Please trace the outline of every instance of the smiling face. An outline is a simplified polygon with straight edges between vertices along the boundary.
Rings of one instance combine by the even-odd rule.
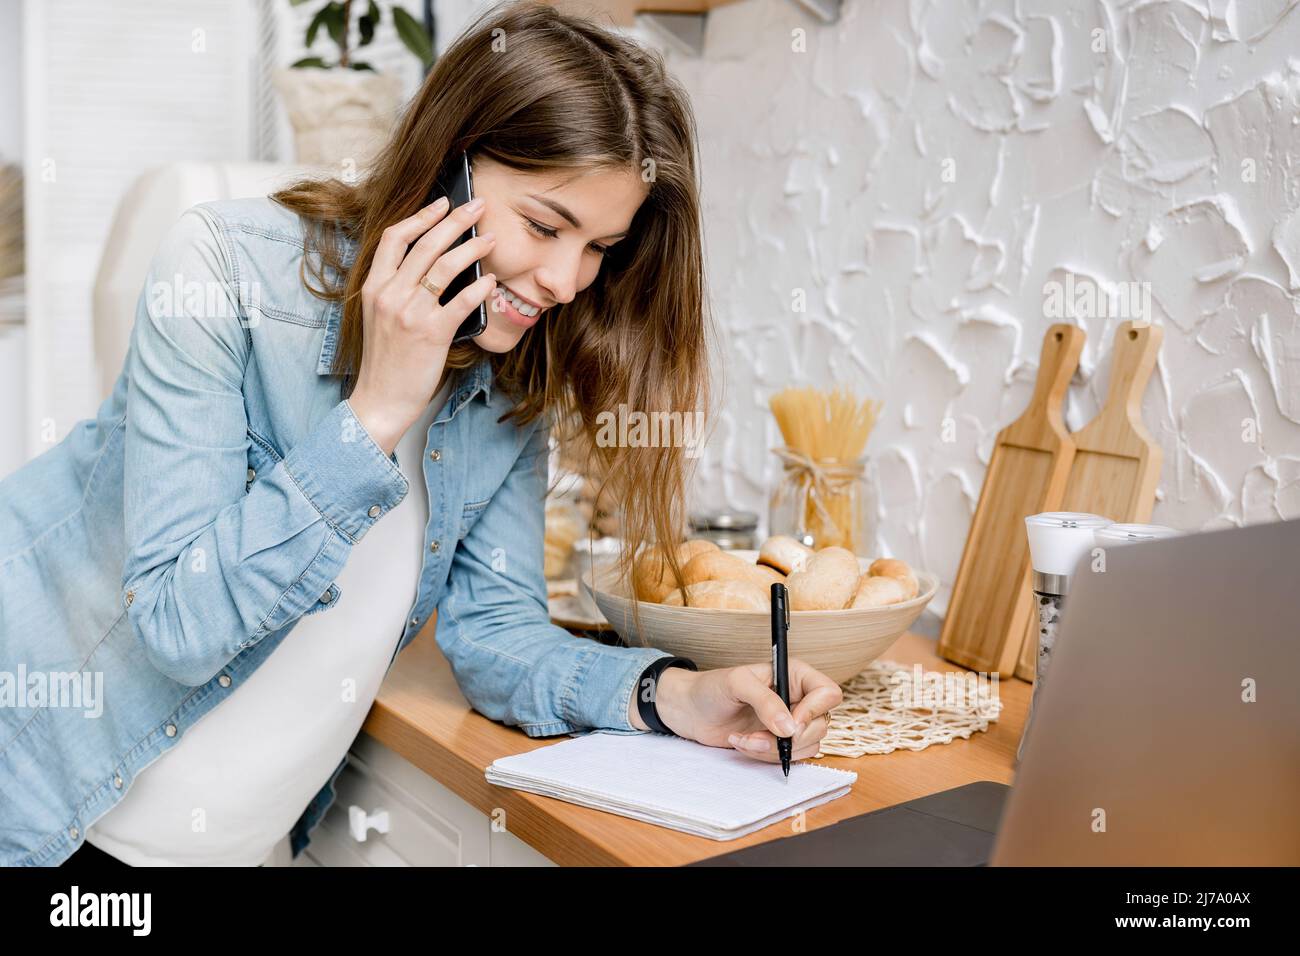
[[[574,178],[571,171],[528,173],[517,171],[480,156],[472,160],[474,194],[484,199],[485,207],[477,223],[477,233],[493,232],[497,245],[480,261],[481,271],[495,273],[498,282],[527,303],[543,308],[535,317],[526,316],[497,292],[487,302],[488,326],[474,341],[486,351],[499,353],[511,350],[531,325],[544,321],[554,306],[567,303],[595,280],[603,263],[602,249],[608,249],[622,240],[649,188],[633,171],[597,171]]]

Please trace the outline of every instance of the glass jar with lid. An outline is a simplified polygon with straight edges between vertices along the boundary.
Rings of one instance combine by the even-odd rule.
[[[757,548],[756,533],[758,518],[757,514],[751,511],[724,509],[715,511],[704,511],[692,513],[689,520],[694,537],[712,540],[721,550],[753,550]]]

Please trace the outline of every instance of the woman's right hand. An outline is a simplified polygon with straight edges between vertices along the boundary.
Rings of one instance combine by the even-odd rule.
[[[419,416],[437,391],[452,342],[459,325],[493,293],[496,277],[487,273],[443,306],[432,292],[419,283],[427,273],[432,283],[442,288],[493,248],[492,234],[482,234],[447,252],[453,241],[479,219],[483,206],[482,199],[462,205],[447,215],[445,198],[384,230],[361,292],[363,316],[364,348],[357,384],[347,402],[357,418],[384,452],[391,455],[402,435]]]

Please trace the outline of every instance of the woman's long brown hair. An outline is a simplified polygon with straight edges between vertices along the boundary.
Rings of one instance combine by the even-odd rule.
[[[695,154],[696,126],[688,98],[656,52],[536,0],[516,0],[486,9],[440,57],[364,179],[354,185],[335,179],[301,181],[271,196],[302,216],[308,225],[303,281],[315,295],[344,303],[334,373],[343,376],[343,396],[351,394],[364,346],[360,292],[383,229],[422,208],[446,157],[468,151],[525,172],[633,171],[650,187],[625,239],[611,249],[596,279],[569,303],[556,306],[507,353],[491,355],[495,384],[516,403],[503,417],[523,426],[546,412],[559,441],[574,441],[587,452],[586,471],[609,485],[605,493],[618,503],[623,546],[618,568],[629,586],[633,557],[646,542],[678,542],[684,537],[690,454],[682,445],[611,447],[597,440],[601,412],[617,415],[620,404],[650,416],[666,412],[709,417],[709,347],[713,337],[706,302]],[[472,341],[453,346],[445,365],[454,371],[473,367],[487,354]],[[343,263],[340,231],[356,244],[355,262]],[[680,566],[669,548],[668,566],[680,586]],[[641,623],[634,601],[634,627]]]

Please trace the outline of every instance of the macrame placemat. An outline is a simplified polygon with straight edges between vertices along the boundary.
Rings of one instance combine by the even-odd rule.
[[[855,757],[870,754],[886,754],[898,749],[918,751],[936,743],[945,744],[958,737],[968,739],[974,732],[987,730],[989,723],[995,721],[1003,706],[994,684],[981,695],[947,694],[937,699],[899,695],[900,684],[908,684],[908,695],[913,694],[917,683],[923,688],[933,687],[936,676],[941,683],[945,677],[941,672],[923,671],[918,683],[913,667],[888,660],[877,660],[843,686],[843,702],[831,712],[829,728],[820,743],[820,755]],[[900,698],[903,703],[936,703],[934,707],[900,706],[896,703]],[[966,687],[965,673],[957,673],[947,681],[950,686],[960,677]]]

